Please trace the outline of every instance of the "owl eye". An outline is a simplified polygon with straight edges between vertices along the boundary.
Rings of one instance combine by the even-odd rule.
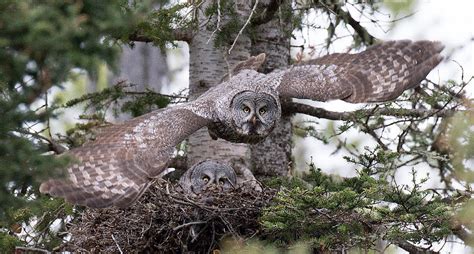
[[[218,180],[220,181],[219,182],[218,181],[219,185],[224,185],[225,184],[225,180],[227,179],[222,178]]]
[[[244,106],[243,105],[242,110],[244,113],[249,113],[250,112],[250,108],[248,106]]]
[[[264,115],[267,111],[267,108],[265,107],[263,107],[259,109],[259,113],[260,115]]]
[[[206,183],[208,183],[210,179],[209,177],[205,176],[201,178],[203,179],[202,180]]]

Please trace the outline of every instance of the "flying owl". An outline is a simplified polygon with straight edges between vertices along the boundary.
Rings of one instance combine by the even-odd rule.
[[[285,69],[263,74],[241,65],[233,76],[209,90],[195,100],[187,103],[155,111],[120,124],[109,127],[102,131],[95,140],[73,149],[66,153],[77,160],[67,170],[67,179],[51,179],[41,184],[40,191],[55,196],[60,196],[73,203],[98,208],[111,206],[126,207],[136,200],[165,169],[176,145],[200,128],[207,126],[212,137],[225,139],[234,142],[256,143],[268,136],[281,116],[280,98],[301,98],[325,101],[338,99],[353,103],[368,102],[381,102],[395,99],[405,90],[416,87],[442,59],[440,53],[444,47],[440,42],[424,41],[413,42],[405,40],[383,42],[357,54],[339,53],[291,66]],[[252,69],[264,60],[264,53],[248,60]]]
[[[237,175],[233,168],[228,164],[211,160],[206,160],[198,162],[194,165],[183,174],[179,181],[180,185],[185,192],[191,194],[199,194],[208,190],[214,189],[225,192],[232,190],[238,187],[237,184]]]

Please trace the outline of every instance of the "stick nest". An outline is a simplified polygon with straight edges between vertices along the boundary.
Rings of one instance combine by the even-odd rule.
[[[153,186],[135,203],[131,207],[124,209],[113,208],[101,209],[86,209],[79,220],[70,228],[71,240],[59,248],[64,251],[80,251],[108,253],[153,252],[185,252],[206,253],[219,248],[219,242],[225,237],[232,237],[237,240],[249,238],[258,234],[261,230],[259,219],[263,208],[269,204],[275,193],[273,189],[265,188],[260,192],[252,190],[237,189],[230,192],[211,191],[196,197],[191,197],[182,193],[179,187],[164,181]]]

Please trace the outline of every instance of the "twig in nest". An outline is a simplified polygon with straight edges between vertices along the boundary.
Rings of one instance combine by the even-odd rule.
[[[115,238],[113,234],[111,234],[111,236],[117,247],[120,253],[123,254],[123,252],[121,248]]]
[[[195,222],[191,222],[180,225],[174,228],[173,227],[173,231],[177,231],[177,230],[182,228],[185,227],[192,225],[196,225],[203,224],[207,223],[207,221],[193,221]]]

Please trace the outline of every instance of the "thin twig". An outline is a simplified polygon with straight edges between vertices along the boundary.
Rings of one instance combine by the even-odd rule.
[[[180,225],[173,228],[173,231],[177,231],[177,230],[182,228],[185,227],[192,225],[196,225],[208,223],[205,221],[193,221],[195,222],[191,222]]]
[[[18,246],[16,247],[15,248],[15,253],[49,253],[47,254],[52,253],[48,251],[43,249],[31,247],[22,247]]]
[[[228,49],[228,54],[230,54],[236,43],[238,39],[243,32],[243,31],[248,25],[249,24],[252,17],[257,7],[259,0],[256,0],[254,5],[249,16],[244,25],[240,30],[233,42],[229,50]]]
[[[113,234],[111,234],[111,236],[117,247],[120,253],[123,254],[123,252],[121,248],[115,238]]]
[[[221,19],[221,13],[220,8],[221,10],[220,4],[220,0],[217,0],[217,21],[216,28],[211,34],[207,42],[205,43],[208,44],[214,35],[217,31],[221,31],[220,27]]]

